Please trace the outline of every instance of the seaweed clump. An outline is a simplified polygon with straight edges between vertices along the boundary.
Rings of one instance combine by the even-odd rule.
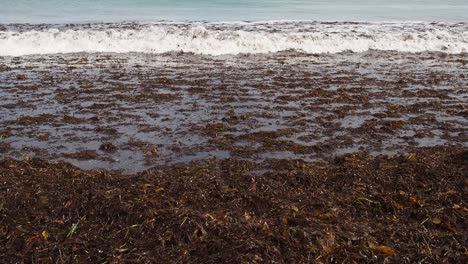
[[[437,263],[467,263],[467,257],[467,149],[432,148],[419,150],[408,155],[370,157],[364,154],[345,155],[330,162],[307,163],[299,160],[277,160],[266,165],[269,172],[256,173],[256,166],[253,162],[234,160],[211,160],[190,164],[160,167],[132,176],[126,176],[114,171],[84,171],[67,163],[54,164],[35,158],[19,161],[7,158],[0,161],[0,258],[6,262],[146,262],[155,261],[216,263],[221,262],[376,262],[389,261],[395,263],[425,261]]]

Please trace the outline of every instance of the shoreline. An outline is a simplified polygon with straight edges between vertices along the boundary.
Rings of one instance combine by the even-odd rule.
[[[302,159],[306,161],[329,160],[346,153],[367,152],[372,155],[409,153],[421,147],[444,146],[468,147],[466,93],[468,64],[465,56],[434,53],[410,54],[374,51],[361,54],[310,55],[292,52],[260,55],[214,57],[189,54],[175,54],[162,56],[138,54],[84,54],[6,58],[0,65],[1,84],[0,94],[3,100],[0,104],[0,149],[3,157],[23,158],[35,156],[54,161],[63,160],[71,162],[83,169],[125,169],[131,174],[156,166],[214,158],[219,159],[232,158],[260,163],[283,158]]]

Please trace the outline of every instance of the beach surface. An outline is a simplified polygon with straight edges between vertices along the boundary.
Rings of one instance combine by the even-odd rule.
[[[110,169],[132,174],[155,166],[203,160],[232,158],[257,162],[259,171],[267,168],[269,162],[278,159],[301,159],[307,161],[331,160],[336,156],[360,151],[373,155],[388,154],[406,154],[419,147],[448,146],[467,147],[467,101],[468,69],[466,56],[437,53],[408,54],[392,52],[365,52],[319,55],[285,52],[268,55],[249,55],[214,57],[182,53],[161,55],[135,54],[80,54],[14,57],[5,58],[0,66],[1,89],[0,120],[1,149],[4,155],[21,159],[26,156],[68,161],[84,169]]]
[[[4,158],[0,164],[1,190],[1,257],[7,261],[62,262],[150,262],[155,260],[171,262],[333,262],[337,261],[394,262],[466,262],[467,228],[467,68],[465,55],[424,52],[419,54],[375,51],[360,53],[312,54],[288,51],[273,54],[209,56],[185,53],[149,54],[68,54],[4,57],[0,65],[1,91],[0,149]]]
[[[311,21],[229,22],[136,22],[76,24],[0,24],[0,260],[11,263],[32,262],[149,263],[153,262],[314,263],[356,262],[375,263],[467,263],[468,82],[468,32],[466,22],[315,22]]]
[[[183,263],[191,262],[204,263],[233,262],[237,263],[296,262],[333,263],[337,262],[396,263],[432,262],[467,263],[466,178],[468,153],[466,148],[423,148],[408,155],[371,157],[363,154],[346,155],[331,162],[309,163],[301,160],[283,159],[270,164],[271,171],[255,176],[256,163],[231,159],[202,162],[186,165],[175,165],[148,171],[132,176],[126,176],[110,171],[84,171],[67,163],[51,163],[35,158],[22,161],[7,159],[0,161],[1,191],[1,203],[0,255],[5,262],[130,262],[145,263],[160,262]]]

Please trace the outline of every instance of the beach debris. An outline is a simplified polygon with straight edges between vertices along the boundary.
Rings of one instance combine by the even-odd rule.
[[[100,150],[106,151],[108,152],[116,150],[116,147],[111,143],[113,142],[107,142],[103,143],[100,147]]]
[[[49,237],[49,233],[45,230],[43,230],[41,234],[43,239],[45,240],[43,241],[47,241]]]
[[[417,160],[417,157],[415,153],[410,153],[409,155],[408,153],[407,160],[409,161],[413,161],[413,162]]]
[[[441,219],[437,217],[434,217],[431,219],[432,223],[433,223],[437,225],[441,224]]]
[[[17,74],[16,77],[17,80],[27,80],[27,76],[24,74]]]
[[[387,257],[394,256],[396,255],[396,251],[390,247],[381,245],[379,246],[372,245],[370,248],[371,248],[374,253],[383,255]]]
[[[71,200],[67,201],[64,205],[64,207],[65,209],[71,207],[69,206],[73,205],[73,200]]]
[[[71,228],[67,234],[66,238],[67,236],[67,238],[71,238],[75,233],[79,225],[79,222],[76,222],[78,223],[73,224]]]
[[[158,148],[154,147],[152,149],[151,147],[151,152],[153,155],[157,155],[158,153]]]
[[[143,189],[146,190],[149,188],[155,187],[154,186],[154,185],[146,183],[144,184],[143,185]]]

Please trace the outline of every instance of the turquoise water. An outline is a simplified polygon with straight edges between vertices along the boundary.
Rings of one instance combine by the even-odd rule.
[[[162,20],[179,21],[231,21],[250,20],[254,21],[265,20],[302,20],[375,21],[409,20],[414,21],[468,21],[468,0],[332,0],[328,1],[320,0],[293,0],[289,1],[277,0],[153,0],[0,0],[0,23],[72,23],[95,22],[144,21],[158,21]]]

